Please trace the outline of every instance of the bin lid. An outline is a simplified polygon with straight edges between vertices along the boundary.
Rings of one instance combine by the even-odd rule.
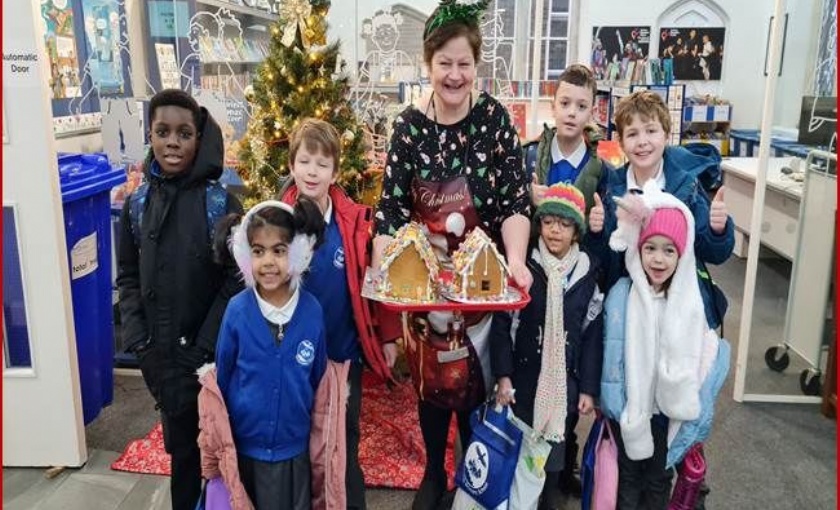
[[[58,164],[62,196],[62,201],[65,203],[88,197],[95,194],[107,191],[120,184],[126,182],[127,176],[123,167],[113,167],[104,153],[95,153],[91,154],[61,154],[58,158]]]

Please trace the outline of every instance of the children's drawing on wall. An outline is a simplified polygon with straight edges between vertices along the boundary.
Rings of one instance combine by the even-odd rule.
[[[505,40],[504,25],[501,11],[495,10],[486,13],[480,25],[483,42],[481,53],[481,62],[488,64],[490,68],[481,75],[493,80],[493,93],[501,97],[512,97],[511,76],[511,60],[513,53],[513,40]]]
[[[624,80],[640,81],[644,75],[644,66],[649,56],[651,26],[601,26],[593,28],[590,64],[596,79],[609,81]]]
[[[252,113],[248,99],[248,86],[252,79],[249,72],[233,66],[245,62],[261,62],[268,52],[268,40],[245,34],[239,19],[227,9],[220,8],[215,11],[199,11],[190,19],[188,36],[191,53],[181,60],[180,77],[185,89],[196,97],[197,102],[208,109],[219,124],[223,133],[226,165],[236,165],[239,148],[239,142],[244,135]],[[267,3],[256,7],[270,9]]]
[[[81,94],[81,85],[79,73],[78,55],[74,30],[74,15],[69,0],[42,0],[41,7],[41,19],[47,55],[49,60],[51,97],[57,99],[76,97]]]
[[[720,80],[724,53],[725,28],[719,27],[691,27],[687,28],[660,28],[659,55],[662,60],[671,59],[673,63],[673,74],[675,79],[682,80]]]
[[[405,51],[398,48],[400,33],[399,27],[403,24],[403,16],[400,12],[392,13],[390,6],[385,9],[377,11],[372,18],[364,20],[362,27],[362,38],[370,42],[369,50],[361,66],[360,75],[364,75],[368,81],[376,83],[395,83],[414,80],[417,74],[417,66],[415,60]]]
[[[400,28],[404,21],[402,13],[392,11],[390,6],[375,12],[372,17],[363,21],[361,37],[366,41],[367,53],[359,65],[357,79],[350,92],[350,101],[360,118],[367,121],[376,116],[375,111],[383,108],[385,99],[381,98],[376,91],[378,85],[392,85],[404,81],[414,81],[418,75],[416,62],[407,52],[399,48]]]
[[[257,62],[263,59],[267,51],[267,42],[253,38],[246,38],[239,19],[225,8],[220,8],[216,11],[199,11],[190,19],[188,37],[191,52],[181,60],[180,73],[185,90],[193,94],[199,89],[215,91],[244,101],[245,88],[250,81],[250,77],[247,71],[236,71],[233,66],[242,62]],[[205,63],[205,71],[200,73],[202,63]]]

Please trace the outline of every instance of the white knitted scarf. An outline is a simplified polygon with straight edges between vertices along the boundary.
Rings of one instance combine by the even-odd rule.
[[[564,326],[564,292],[568,274],[574,269],[579,257],[579,248],[577,243],[572,244],[566,255],[560,259],[550,253],[543,240],[539,238],[538,245],[542,265],[548,275],[548,282],[545,327],[541,342],[542,358],[536,393],[533,428],[547,440],[561,442],[564,438],[567,409],[566,351],[566,332]]]

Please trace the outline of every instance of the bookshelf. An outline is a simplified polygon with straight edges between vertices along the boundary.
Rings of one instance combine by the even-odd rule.
[[[227,95],[241,96],[243,89],[252,83],[254,74],[259,66],[269,54],[270,40],[270,27],[279,17],[268,8],[259,8],[260,0],[196,0],[196,13],[206,13],[206,16],[196,16],[197,20],[205,30],[197,35],[198,58],[201,67],[200,76],[200,87],[204,90],[214,91]]]
[[[685,90],[685,85],[681,84],[663,85],[602,85],[598,87],[595,100],[595,111],[593,119],[603,131],[606,139],[617,140],[617,129],[615,123],[615,111],[620,100],[637,90],[644,89],[653,91],[660,95],[668,108],[671,118],[671,131],[669,135],[669,144],[678,145],[682,142],[683,130],[682,122]]]
[[[730,154],[730,126],[732,118],[732,104],[707,104],[697,101],[689,100],[684,108],[682,117],[683,133],[681,144],[696,142],[708,143],[715,146],[724,158]]]
[[[639,89],[649,90],[658,94],[662,97],[666,104],[671,118],[671,131],[669,134],[669,145],[679,145],[682,139],[683,133],[682,121],[684,105],[685,85],[681,84],[673,84],[671,85],[635,85],[631,87],[631,92]]]

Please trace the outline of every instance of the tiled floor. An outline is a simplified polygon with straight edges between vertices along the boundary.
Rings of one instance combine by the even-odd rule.
[[[85,466],[80,469],[67,469],[51,480],[45,477],[45,470],[41,468],[3,468],[3,510],[62,510],[75,509],[98,510],[168,510],[171,506],[168,485],[168,477],[117,472],[110,469],[110,464],[118,457],[118,453],[93,450]]]

